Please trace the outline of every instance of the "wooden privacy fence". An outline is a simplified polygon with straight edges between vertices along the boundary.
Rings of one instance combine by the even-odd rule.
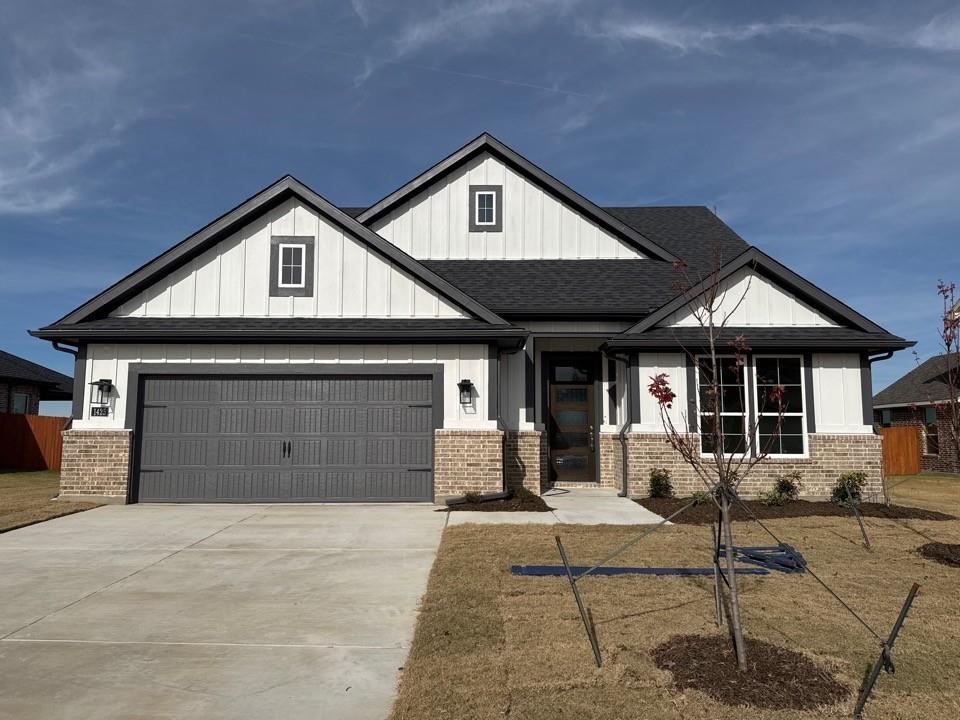
[[[0,414],[0,468],[26,470],[59,470],[61,466],[62,438],[61,432],[70,418],[47,416]]]
[[[882,427],[881,432],[883,439],[883,457],[885,475],[911,475],[920,473],[920,453],[918,428],[914,426]]]

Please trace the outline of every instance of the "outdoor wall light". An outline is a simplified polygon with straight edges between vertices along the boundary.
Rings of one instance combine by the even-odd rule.
[[[459,392],[459,397],[461,405],[471,405],[474,386],[470,379],[462,379],[457,385]]]
[[[109,404],[109,398],[113,389],[112,380],[108,379],[99,379],[99,380],[89,383],[92,387],[92,403],[98,405],[105,405]]]

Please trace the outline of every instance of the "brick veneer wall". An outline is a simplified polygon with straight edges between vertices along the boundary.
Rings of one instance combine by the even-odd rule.
[[[469,492],[494,492],[502,489],[502,432],[498,430],[466,430],[443,429],[435,431],[434,470],[435,496],[437,500]]]
[[[864,471],[868,480],[863,494],[880,499],[883,491],[882,468],[882,439],[876,434],[822,434],[816,433],[808,436],[809,458],[785,460],[769,458],[753,470],[741,486],[741,493],[746,497],[754,497],[761,492],[771,488],[779,475],[796,470],[801,473],[802,481],[800,491],[803,496],[828,496],[840,474],[847,471]],[[660,466],[669,470],[676,495],[683,496],[706,488],[692,470],[668,444],[666,435],[631,433],[628,437],[629,452],[628,456],[630,496],[643,496],[649,495],[649,471]]]
[[[891,426],[912,426],[916,428],[921,457],[920,462],[921,471],[930,472],[960,473],[960,465],[954,445],[954,440],[950,429],[949,408],[946,404],[937,405],[937,414],[939,445],[939,454],[934,455],[926,453],[925,427],[922,421],[923,407],[899,407],[890,409],[891,421]],[[875,419],[878,425],[882,417],[881,411],[877,410],[875,414]]]
[[[128,475],[131,433],[126,430],[67,430],[62,433],[63,445],[61,466],[60,493],[61,497],[94,496],[109,498],[126,498],[128,491]]]
[[[548,453],[546,433],[538,431],[506,431],[506,469],[507,485],[509,489],[524,487],[539,495],[547,483]]]
[[[612,433],[601,433],[599,445],[600,451],[600,487],[622,489],[622,446],[618,434]]]

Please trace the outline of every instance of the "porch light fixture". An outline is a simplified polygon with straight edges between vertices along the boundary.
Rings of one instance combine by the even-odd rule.
[[[457,385],[459,392],[459,397],[461,405],[471,405],[474,386],[470,379],[462,379]]]
[[[88,384],[92,386],[92,404],[99,405],[105,405],[109,404],[109,398],[113,388],[112,379],[100,379]]]

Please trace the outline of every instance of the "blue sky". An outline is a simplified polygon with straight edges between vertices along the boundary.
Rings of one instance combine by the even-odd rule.
[[[569,0],[441,2],[257,0],[253,2],[34,2],[0,7],[0,347],[68,373],[71,358],[26,335],[26,329],[44,325],[289,171],[337,204],[370,204],[485,129],[601,205],[707,204],[751,242],[894,332],[916,340],[921,359],[936,353],[937,278],[960,280],[960,162],[960,11],[954,3],[605,2]],[[907,350],[875,367],[875,390],[914,365]]]

